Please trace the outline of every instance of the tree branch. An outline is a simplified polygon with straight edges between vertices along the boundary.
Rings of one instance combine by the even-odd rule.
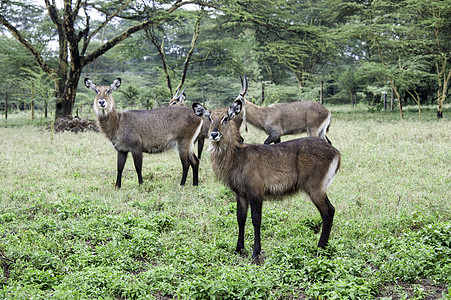
[[[84,58],[82,62],[82,67],[92,62],[100,56],[133,34],[151,25],[156,24],[160,22],[166,18],[165,14],[162,14],[155,19],[147,20],[136,25],[130,27],[126,30],[120,34],[112,38],[104,44],[89,54]],[[179,1],[175,3],[172,7],[165,11],[167,13],[171,13],[184,5],[189,4],[196,4],[204,6],[212,7],[211,3],[201,0],[193,0],[189,1]]]
[[[92,38],[102,29],[116,16],[126,7],[129,5],[132,0],[128,0],[123,4],[112,14],[106,18],[104,22],[100,25],[85,39],[83,47],[81,52],[83,56],[84,52],[85,53],[88,46]]]
[[[184,64],[184,68],[183,70],[181,79],[179,84],[176,89],[177,90],[181,89],[184,83],[189,65],[190,60],[195,48],[196,43],[199,36],[200,24],[200,20],[202,19],[202,15],[200,15],[198,19],[196,21],[194,26],[194,30],[191,43],[190,49],[187,54]]]
[[[161,44],[159,44],[154,35],[150,34],[148,30],[146,30],[146,35],[148,39],[152,42],[157,49],[158,53],[159,53],[162,64],[163,70],[165,74],[167,84],[170,95],[173,95],[170,77],[167,66],[164,51],[164,35]]]
[[[18,30],[10,23],[6,20],[2,14],[0,14],[0,23],[8,29],[11,33],[21,44],[25,46],[26,50],[27,48],[35,58],[36,61],[43,71],[53,78],[55,75],[56,71],[46,64],[38,50],[24,38]]]

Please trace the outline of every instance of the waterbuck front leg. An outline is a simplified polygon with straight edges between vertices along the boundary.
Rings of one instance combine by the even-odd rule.
[[[199,138],[197,142],[198,144],[198,157],[199,161],[201,159],[201,155],[203,150],[204,144],[204,140],[203,138]]]
[[[116,185],[115,183],[116,188],[120,188],[121,186],[121,179],[123,171],[127,158],[127,156],[128,152],[124,152],[118,151],[117,162],[117,176]]]
[[[247,215],[248,208],[249,204],[247,199],[244,197],[237,194],[236,196],[237,204],[237,220],[239,229],[237,245],[235,253],[239,254],[244,251],[244,240],[245,226]]]
[[[138,181],[140,185],[143,183],[142,172],[142,159],[143,155],[142,151],[133,151],[132,154],[134,161],[135,169],[137,173],[138,179]]]
[[[180,183],[182,186],[185,185],[189,168],[190,164],[190,160],[189,156],[190,156],[189,150],[189,146],[187,145],[179,144],[178,150],[180,159],[182,164],[182,176],[181,183]]]

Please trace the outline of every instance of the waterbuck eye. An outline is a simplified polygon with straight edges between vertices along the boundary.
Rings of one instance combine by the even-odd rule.
[[[221,121],[221,124],[228,121],[229,120],[228,116],[224,116]]]

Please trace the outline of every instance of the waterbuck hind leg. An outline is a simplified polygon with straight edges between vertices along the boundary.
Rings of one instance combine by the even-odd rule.
[[[253,252],[252,259],[255,259],[260,255],[261,251],[261,235],[260,230],[261,230],[262,208],[262,199],[256,198],[252,198],[254,199],[250,199],[251,212],[252,222],[254,229],[254,247]]]
[[[182,166],[182,176],[181,183],[180,183],[182,186],[185,185],[189,168],[189,159],[187,158],[181,158]]]
[[[120,188],[121,186],[121,179],[123,171],[127,158],[128,152],[122,152],[118,151],[117,162],[117,176],[116,185],[115,183],[116,188]]]
[[[248,208],[249,204],[246,198],[237,194],[236,196],[237,204],[237,220],[239,229],[237,245],[235,253],[238,254],[242,253],[244,250],[244,240],[245,226],[247,215]]]
[[[136,152],[132,152],[132,154],[134,161],[135,169],[137,173],[139,185],[143,183],[142,172],[142,159],[143,155],[142,151],[134,151]]]
[[[198,185],[198,176],[199,164],[199,160],[193,153],[189,155],[189,161],[193,171],[193,185],[196,186]]]
[[[323,202],[321,206],[321,209],[317,204],[317,206],[320,211],[321,216],[322,220],[322,229],[320,238],[318,243],[318,247],[323,248],[327,245],[332,227],[335,210],[335,209],[328,199],[327,195],[324,195]]]
[[[273,131],[264,142],[264,144],[279,143],[280,143],[281,139],[281,135],[278,133],[274,131]]]

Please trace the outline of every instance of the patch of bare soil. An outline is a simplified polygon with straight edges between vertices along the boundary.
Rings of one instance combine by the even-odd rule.
[[[81,131],[82,132],[91,130],[92,131],[99,132],[99,130],[95,121],[85,119],[81,119],[78,117],[65,116],[67,117],[58,118],[54,123],[54,131],[57,132],[61,132],[68,131],[77,133]],[[51,130],[50,126],[49,125],[49,130]]]
[[[428,300],[443,299],[444,293],[446,296],[447,288],[446,284],[441,283],[437,284],[432,283],[430,280],[424,279],[418,281],[414,283],[398,282],[391,285],[387,285],[380,289],[380,294],[377,299],[385,298],[389,298],[393,300],[402,299],[421,299]]]

